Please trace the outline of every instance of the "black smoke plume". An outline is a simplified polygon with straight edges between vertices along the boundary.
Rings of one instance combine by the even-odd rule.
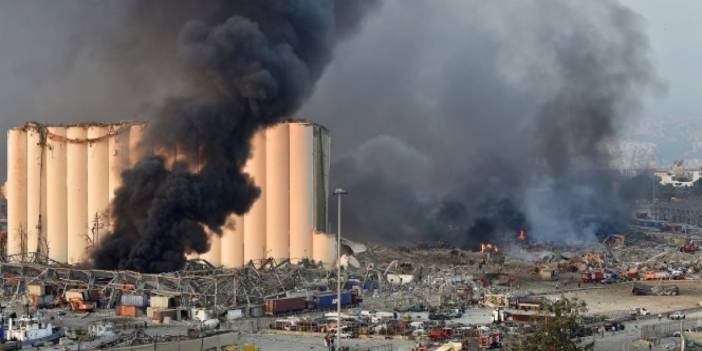
[[[137,2],[130,11],[129,23],[147,37],[152,36],[161,40],[158,47],[176,45],[185,75],[185,94],[165,100],[153,113],[154,117],[148,129],[145,148],[173,155],[178,160],[171,166],[164,157],[155,154],[146,157],[123,175],[123,185],[117,192],[113,207],[114,229],[100,244],[93,256],[95,266],[105,269],[127,269],[145,272],[173,271],[183,267],[188,252],[204,253],[209,249],[208,237],[203,224],[217,234],[231,213],[244,214],[261,192],[242,169],[250,153],[249,140],[256,131],[295,113],[309,96],[332,55],[332,50],[337,41],[358,27],[363,14],[374,5],[368,1],[333,1],[241,0],[237,1],[165,1]],[[138,39],[136,45],[151,45]]]
[[[350,191],[343,204],[344,233],[357,239],[376,240],[383,237],[387,243],[408,244],[436,239],[475,249],[481,241],[513,240],[522,226],[534,240],[573,243],[593,241],[601,233],[621,229],[627,218],[626,208],[618,194],[615,175],[609,171],[611,158],[604,150],[626,123],[633,123],[642,97],[656,88],[658,82],[650,62],[648,42],[638,15],[615,1],[517,1],[495,2],[447,1],[426,3],[388,0],[378,15],[368,22],[364,32],[339,48],[340,55],[320,82],[320,86],[303,111],[305,115],[316,116],[333,131],[336,160],[332,167],[332,182]]]

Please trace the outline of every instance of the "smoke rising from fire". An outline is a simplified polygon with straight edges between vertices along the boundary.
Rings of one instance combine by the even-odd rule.
[[[114,229],[100,244],[93,256],[95,266],[107,269],[128,269],[146,272],[172,271],[184,267],[186,252],[204,253],[209,249],[208,237],[203,224],[218,234],[230,213],[245,214],[261,192],[242,169],[250,153],[249,141],[256,131],[295,113],[309,95],[331,57],[334,44],[355,28],[367,8],[373,4],[365,1],[346,3],[344,17],[337,20],[335,1],[252,1],[210,1],[203,4],[197,1],[170,2],[137,2],[130,18],[142,33],[156,33],[155,37],[175,44],[185,72],[185,94],[168,99],[154,110],[145,145],[147,150],[165,150],[166,154],[175,152],[177,161],[169,167],[167,158],[157,155],[147,156],[123,175],[124,184],[117,192],[113,205]],[[157,12],[159,21],[151,22]]]
[[[551,2],[529,1],[491,2],[449,1],[439,4],[388,0],[361,35],[344,44],[303,113],[317,117],[334,132],[335,156],[331,180],[351,192],[344,200],[344,233],[358,239],[386,238],[387,242],[408,243],[439,239],[474,248],[482,241],[515,236],[522,225],[528,229],[530,238],[544,241],[581,242],[595,239],[596,234],[618,229],[626,218],[626,208],[617,194],[615,178],[608,170],[609,155],[602,148],[637,111],[642,96],[658,86],[648,57],[649,49],[639,16],[613,1],[569,1]]]

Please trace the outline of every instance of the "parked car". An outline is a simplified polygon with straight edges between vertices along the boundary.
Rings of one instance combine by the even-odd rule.
[[[645,308],[634,308],[633,310],[632,308],[631,314],[635,316],[646,316],[650,315],[650,312]]]
[[[412,331],[412,336],[419,337],[423,337],[427,335],[427,334],[426,330],[422,328],[419,328]]]
[[[431,312],[428,317],[431,320],[447,320],[451,319],[449,316],[443,313],[437,312]]]
[[[681,332],[679,330],[674,332],[673,333],[672,337],[679,337],[681,336]],[[684,332],[686,333],[690,333],[692,332],[691,329],[685,329]]]
[[[686,315],[683,312],[677,311],[668,315],[668,318],[672,320],[678,320],[685,319]]]
[[[454,319],[461,318],[463,314],[460,309],[451,309],[446,312],[446,314],[449,318]]]

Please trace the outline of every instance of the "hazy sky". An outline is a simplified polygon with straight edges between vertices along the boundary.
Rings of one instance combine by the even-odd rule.
[[[645,20],[645,27],[649,36],[652,48],[652,60],[657,67],[660,76],[666,84],[667,92],[664,96],[657,98],[649,98],[644,114],[648,117],[662,118],[693,117],[702,118],[702,100],[700,95],[702,83],[702,1],[693,0],[662,1],[658,0],[625,0],[621,2],[637,11]]]

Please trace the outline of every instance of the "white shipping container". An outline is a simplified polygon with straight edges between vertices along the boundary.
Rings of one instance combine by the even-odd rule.
[[[149,304],[151,307],[158,308],[168,308],[169,306],[169,302],[170,298],[165,296],[152,296],[151,295]]]
[[[211,313],[208,311],[204,309],[200,308],[194,308],[193,307],[192,312],[193,319],[201,321],[205,321],[210,319]]]
[[[146,315],[148,319],[152,319],[153,317],[154,311],[158,311],[159,310],[158,308],[148,307],[147,307],[146,311]]]
[[[31,284],[27,286],[27,288],[28,294],[34,296],[39,296],[44,295],[44,288],[43,284]]]
[[[232,310],[228,310],[227,313],[227,320],[234,320],[243,318],[243,310],[241,309],[234,309]]]
[[[64,296],[67,301],[71,300],[72,299],[78,299],[82,300],[84,299],[83,290],[69,290],[65,292]]]

